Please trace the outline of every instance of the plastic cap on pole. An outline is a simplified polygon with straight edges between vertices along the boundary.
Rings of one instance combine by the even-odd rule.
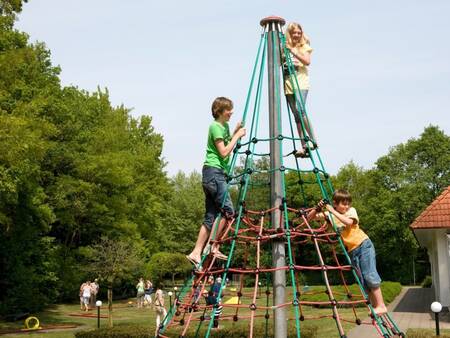
[[[101,307],[102,305],[102,301],[98,300],[98,302],[97,300],[95,304],[97,307]]]
[[[170,291],[168,293],[169,296],[172,296],[173,293]]]
[[[434,313],[438,313],[441,312],[442,308],[442,307],[441,303],[440,303],[436,301],[431,304],[431,309]]]

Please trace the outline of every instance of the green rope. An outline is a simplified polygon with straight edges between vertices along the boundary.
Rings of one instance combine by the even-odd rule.
[[[236,226],[235,228],[234,237],[231,243],[230,253],[229,253],[227,261],[225,270],[223,274],[222,281],[217,297],[218,301],[221,298],[224,285],[226,279],[236,243],[237,236],[240,226],[241,222],[241,218],[243,210],[243,205],[239,202],[239,208]],[[264,54],[265,56],[266,47],[264,47],[262,60],[260,70],[260,75],[256,94],[255,107],[259,108],[260,107],[259,103],[261,94],[262,81],[263,77],[263,66],[265,61]],[[212,311],[209,325],[205,337],[208,338],[210,335],[213,324],[213,320],[216,312],[216,307],[214,307]],[[244,190],[238,194],[245,197],[248,185],[250,174],[245,173],[244,178],[245,182],[242,188],[240,189]],[[254,121],[256,126],[254,129],[252,124],[250,136],[251,137],[253,132],[255,133],[257,132],[257,128],[259,116],[259,110],[257,116]],[[252,149],[253,151],[256,143],[252,143],[247,146],[254,148]],[[264,41],[266,41],[266,37],[264,35]],[[253,157],[252,153],[248,157]],[[234,165],[230,167],[233,169]]]
[[[307,123],[310,124],[305,106],[305,100],[301,94],[292,60],[287,48],[284,34],[280,31],[276,37],[274,31],[264,32],[261,37],[248,91],[242,120],[242,124],[245,125],[250,105],[250,101],[258,67],[259,71],[248,142],[243,143],[239,140],[233,154],[228,175],[229,179],[228,186],[239,184],[238,197],[238,210],[233,237],[222,278],[217,300],[221,299],[223,290],[236,246],[239,231],[244,210],[243,202],[247,195],[249,187],[262,186],[267,186],[270,181],[253,179],[252,174],[259,174],[268,175],[280,171],[281,176],[283,224],[286,238],[290,280],[292,285],[297,337],[301,338],[301,331],[299,309],[299,302],[294,264],[292,243],[287,205],[287,191],[286,172],[293,171],[297,173],[303,200],[304,207],[308,206],[304,184],[317,184],[323,198],[330,200],[334,190],[330,177],[327,173],[320,155],[317,149],[312,149],[309,143],[310,137],[306,135],[304,139],[310,155],[310,159],[313,169],[309,170],[301,169],[297,158],[295,168],[284,167],[283,156],[283,139],[291,140],[295,150],[295,141],[301,139],[295,137],[289,104],[287,104],[291,136],[282,135],[281,116],[280,68],[277,62],[274,63],[275,88],[276,116],[278,123],[277,136],[266,138],[257,138],[261,107],[261,102],[264,73],[265,57],[268,46],[268,33],[272,34],[272,48],[274,60],[279,61],[280,54],[277,45],[284,52],[288,73],[288,78],[293,89],[296,104],[300,106],[300,122],[303,134],[308,135],[301,111],[305,115]],[[278,147],[280,168],[256,169],[254,165],[254,158],[271,155],[267,153],[256,153],[255,149],[257,142],[271,142],[275,142]],[[329,218],[333,229],[336,233],[338,242],[348,264],[352,266],[351,260],[333,218]],[[368,306],[377,324],[383,335],[389,335],[394,333],[383,325],[383,319],[375,314],[373,307],[369,304]],[[180,291],[178,298],[182,300],[193,285],[194,273]],[[244,168],[242,172],[233,176],[238,156],[245,154]],[[210,318],[205,338],[210,336],[218,303],[211,309]],[[176,311],[175,306],[171,307],[163,323],[163,327],[159,332],[163,333]],[[351,270],[364,298],[368,299],[367,294],[355,270]],[[213,241],[215,239],[218,225],[222,217],[219,213],[216,219],[212,236]],[[324,270],[321,275],[331,295],[331,286],[326,282],[328,278]],[[196,332],[196,337],[198,337],[203,320],[199,322]],[[265,335],[268,338],[268,319],[266,315],[266,324]],[[387,315],[395,329],[400,332],[394,321]],[[311,174],[313,179],[305,179],[301,175]],[[202,256],[201,265],[206,260],[207,252]],[[229,193],[228,190],[222,202],[222,206]],[[266,308],[269,305],[269,299],[267,295]],[[336,324],[339,330],[338,321],[335,317]],[[338,309],[333,306],[333,313]],[[267,280],[267,291],[270,284]],[[205,272],[205,278],[209,272]],[[246,150],[240,152],[241,148]]]

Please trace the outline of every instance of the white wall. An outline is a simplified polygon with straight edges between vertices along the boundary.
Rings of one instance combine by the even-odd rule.
[[[450,272],[449,265],[450,261],[449,256],[449,243],[446,231],[446,229],[433,229],[434,233],[433,248],[428,248],[435,251],[435,259],[433,269],[433,277],[439,283],[435,283],[435,288],[436,298],[443,306],[450,307]]]
[[[432,284],[435,295],[435,300],[439,301],[444,307],[450,307],[450,235],[447,234],[447,229],[416,229],[414,232],[421,246],[427,248],[428,255],[431,266]]]

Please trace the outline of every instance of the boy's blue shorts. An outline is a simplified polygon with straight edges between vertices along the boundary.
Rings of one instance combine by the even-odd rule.
[[[205,210],[204,225],[211,231],[215,219],[220,211],[224,217],[231,217],[234,215],[234,211],[230,196],[228,192],[228,186],[225,172],[221,169],[204,165],[202,172],[202,184],[205,196]]]
[[[380,287],[381,279],[377,271],[376,266],[376,256],[375,249],[371,240],[370,239],[366,239],[355,249],[351,253],[351,258],[353,266],[357,269],[357,272],[362,284],[367,289],[371,289]]]

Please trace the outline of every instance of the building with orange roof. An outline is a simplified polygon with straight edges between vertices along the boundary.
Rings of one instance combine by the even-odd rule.
[[[426,248],[428,252],[429,260],[431,265],[432,283],[434,290],[436,300],[446,307],[450,307],[450,185],[420,214],[410,226],[416,237],[420,246]]]

